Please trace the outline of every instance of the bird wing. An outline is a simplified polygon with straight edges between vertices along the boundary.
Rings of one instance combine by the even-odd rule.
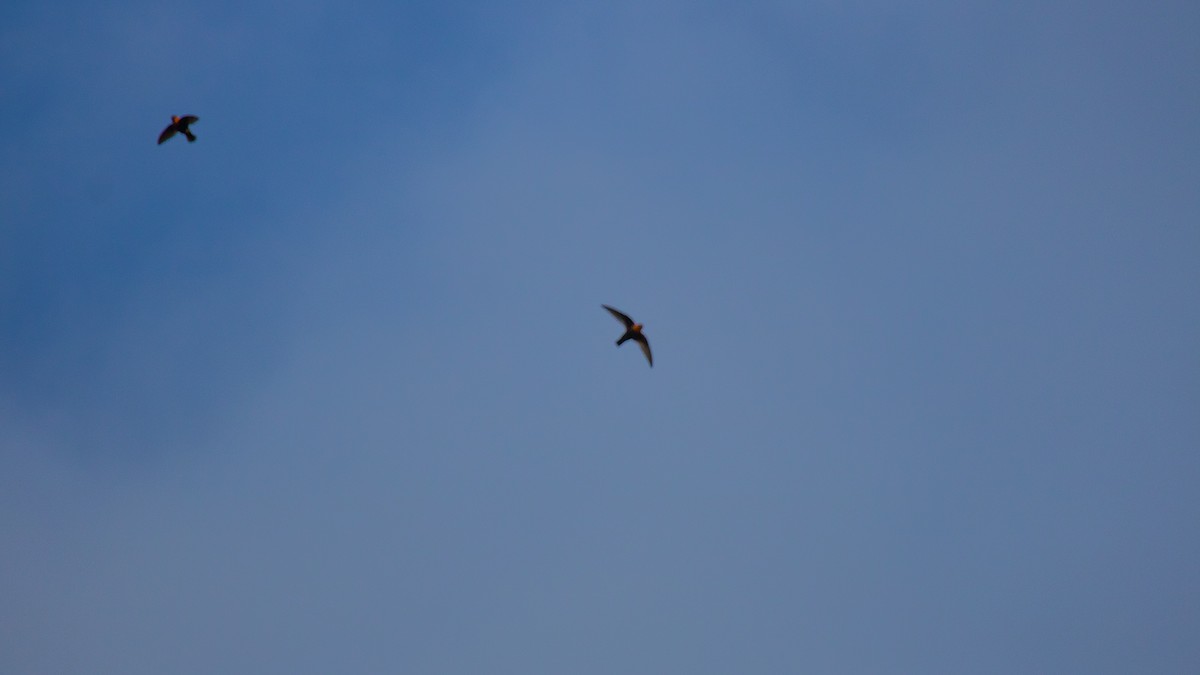
[[[157,143],[161,144],[176,134],[177,130],[175,124],[173,123],[163,130],[158,139]]]
[[[616,318],[624,324],[626,328],[633,326],[634,322],[630,317],[612,307],[603,304],[602,307],[612,314]]]
[[[192,115],[188,115],[180,118],[180,123],[185,125],[194,123],[198,122],[199,117]]]
[[[641,349],[648,361],[651,367],[653,366],[653,360],[651,350],[648,341],[644,335],[639,333],[634,335],[632,339],[638,342]]]

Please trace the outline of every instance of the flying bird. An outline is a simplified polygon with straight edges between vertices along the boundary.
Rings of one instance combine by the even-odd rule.
[[[627,315],[607,305],[601,305],[626,327],[625,333],[616,342],[617,347],[631,339],[639,343],[640,348],[647,359],[651,367],[653,366],[653,361],[650,347],[647,339],[642,332],[643,325],[635,322]]]
[[[162,144],[177,133],[183,133],[189,142],[195,142],[196,136],[190,131],[189,126],[198,121],[198,117],[191,115],[181,117],[175,116],[171,117],[172,123],[163,130],[158,139],[158,144]]]

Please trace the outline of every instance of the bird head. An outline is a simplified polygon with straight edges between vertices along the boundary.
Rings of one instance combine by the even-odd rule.
[[[634,323],[631,329],[637,332],[641,332],[642,328],[643,328],[643,324],[638,323]]]
[[[172,115],[171,119],[173,124],[177,124],[178,123],[180,119],[178,116]]]

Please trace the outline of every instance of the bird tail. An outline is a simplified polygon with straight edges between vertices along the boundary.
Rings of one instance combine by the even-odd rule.
[[[185,130],[182,132],[186,135],[188,142],[192,142],[196,141],[196,136],[189,130]]]

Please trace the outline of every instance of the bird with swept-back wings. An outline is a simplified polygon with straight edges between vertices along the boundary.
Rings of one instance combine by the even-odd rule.
[[[190,130],[190,125],[198,121],[198,117],[191,115],[181,117],[177,116],[171,116],[172,122],[161,133],[158,139],[158,144],[162,144],[177,133],[183,133],[189,142],[194,142],[197,138]]]
[[[653,366],[653,360],[650,347],[647,339],[642,332],[643,325],[635,322],[627,315],[607,305],[601,305],[626,327],[626,332],[616,341],[616,345],[619,346],[629,340],[633,340],[639,343],[640,348],[647,359],[651,367]]]

